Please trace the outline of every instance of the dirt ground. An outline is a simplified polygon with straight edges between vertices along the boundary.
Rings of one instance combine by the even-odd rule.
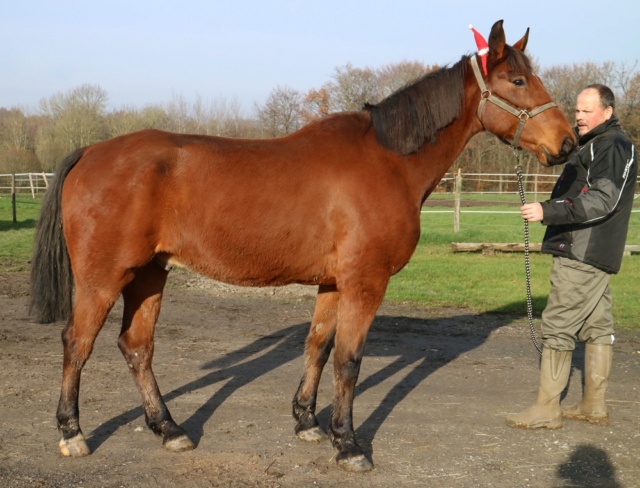
[[[309,445],[294,437],[290,402],[301,375],[303,344],[313,307],[314,290],[302,287],[273,290],[234,289],[209,282],[181,270],[171,275],[157,331],[154,369],[170,411],[197,444],[196,450],[179,454],[167,452],[145,425],[138,394],[116,345],[121,304],[117,304],[83,373],[81,396],[81,423],[93,455],[79,459],[64,458],[59,454],[55,417],[61,372],[60,324],[45,326],[31,323],[26,314],[28,273],[0,274],[0,487],[366,487],[640,487],[640,398],[638,394],[640,371],[640,335],[619,333],[608,399],[612,420],[608,428],[570,420],[559,431],[527,431],[507,428],[504,417],[529,405],[534,399],[538,376],[538,355],[531,344],[525,319],[495,314],[476,315],[465,310],[417,308],[403,305],[383,305],[369,335],[353,412],[359,441],[374,461],[375,470],[361,474],[346,473],[336,466],[329,441]],[[319,390],[319,420],[326,425],[332,396],[331,369],[329,363]],[[565,402],[577,401],[581,392],[583,351],[574,354],[574,368]]]

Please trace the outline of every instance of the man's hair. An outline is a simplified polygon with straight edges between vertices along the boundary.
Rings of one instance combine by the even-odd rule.
[[[603,109],[610,107],[615,111],[615,97],[612,91],[608,86],[601,84],[596,83],[588,85],[585,89],[594,89],[598,92],[601,105]]]

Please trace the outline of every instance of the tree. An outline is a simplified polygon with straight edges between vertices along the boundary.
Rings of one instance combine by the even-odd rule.
[[[541,78],[550,94],[570,121],[574,119],[575,105],[577,96],[582,89],[589,84],[596,83],[603,83],[605,77],[601,67],[591,62],[580,64],[566,65],[556,65],[542,71]]]
[[[640,146],[640,72],[636,72],[634,76],[628,79],[628,83],[625,88],[624,96],[617,103],[616,112],[621,121],[621,124],[634,142],[636,146]]]
[[[329,95],[329,112],[357,111],[362,109],[365,103],[374,103],[380,100],[380,93],[378,79],[374,71],[369,68],[355,68],[350,63],[344,66],[336,68],[332,81],[325,84],[324,87],[327,91]]]
[[[324,87],[317,90],[313,89],[309,90],[303,98],[301,112],[302,123],[307,124],[315,119],[323,117],[329,114],[330,108],[329,95],[328,90]]]
[[[67,143],[67,149],[70,150],[98,142],[104,138],[104,112],[108,98],[107,94],[103,89],[96,85],[85,84],[70,91],[66,94],[59,93],[53,96],[48,100],[42,100],[40,105],[43,112],[51,117],[55,122],[57,134]]]
[[[27,117],[22,109],[14,108],[9,110],[5,109],[0,109],[0,172],[8,173],[34,171],[39,169],[33,146],[33,131],[34,127],[33,120]]]
[[[429,72],[438,69],[437,65],[429,67],[419,62],[402,61],[402,62],[387,65],[377,70],[376,74],[378,82],[378,94],[381,99],[385,98],[404,86],[408,85],[422,77]]]
[[[258,119],[262,132],[265,137],[280,137],[299,129],[302,123],[301,117],[302,113],[302,97],[298,91],[289,87],[277,86],[270,94],[264,106],[257,109]]]

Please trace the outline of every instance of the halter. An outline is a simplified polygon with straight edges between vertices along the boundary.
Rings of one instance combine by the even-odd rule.
[[[477,112],[478,117],[482,124],[482,113],[487,100],[504,110],[515,116],[519,119],[519,123],[516,129],[514,137],[512,141],[506,141],[515,148],[519,148],[519,140],[526,121],[546,110],[557,106],[556,102],[549,102],[534,108],[530,112],[526,109],[519,109],[515,108],[508,102],[500,97],[493,94],[486,86],[478,66],[476,56],[471,56],[471,64],[481,92],[481,97]]]
[[[546,110],[557,106],[555,102],[550,102],[537,107],[530,111],[523,109],[519,110],[515,108],[505,100],[491,93],[487,88],[481,75],[475,55],[471,60],[472,67],[481,92],[481,98],[477,112],[478,119],[482,122],[481,116],[485,105],[487,101],[491,102],[519,119],[519,123],[516,129],[513,141],[508,141],[514,150],[516,161],[516,172],[518,179],[518,186],[521,203],[525,204],[525,198],[522,177],[522,167],[520,163],[520,156],[518,149],[519,140],[526,121]],[[542,352],[541,346],[538,344],[533,321],[533,309],[530,280],[529,237],[529,230],[528,221],[524,220],[525,273],[526,279],[527,305],[527,313],[532,341],[538,352],[541,356]]]

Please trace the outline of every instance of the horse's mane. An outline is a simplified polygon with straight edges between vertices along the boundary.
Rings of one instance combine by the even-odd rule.
[[[461,60],[452,66],[428,73],[416,81],[401,88],[377,104],[364,106],[369,111],[378,141],[387,148],[401,154],[415,153],[426,141],[434,142],[436,133],[448,125],[461,114],[464,96],[464,80],[467,66],[468,56],[463,56]]]

